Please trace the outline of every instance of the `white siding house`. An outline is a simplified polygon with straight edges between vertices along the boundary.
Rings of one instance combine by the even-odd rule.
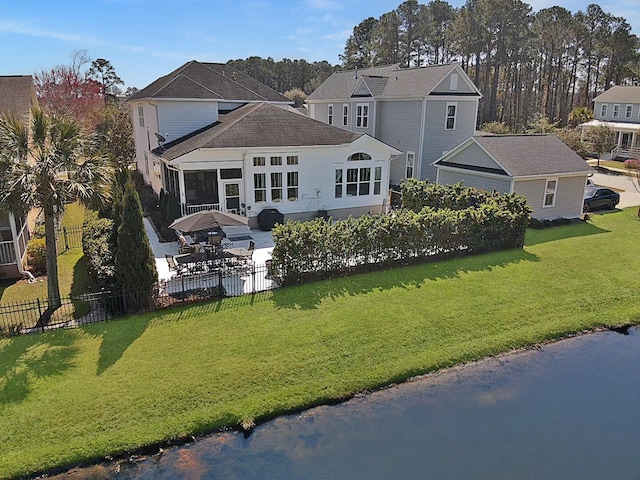
[[[266,86],[221,64],[190,62],[129,98],[135,137],[138,169],[156,193],[172,195],[181,204],[183,214],[206,209],[216,209],[247,215],[252,226],[263,209],[277,209],[287,218],[312,218],[322,212],[337,218],[384,210],[388,201],[390,162],[400,151],[370,136],[373,112],[364,105],[324,105],[322,111],[324,122],[315,121],[290,108],[291,101]],[[351,123],[360,125],[354,134],[338,126]]]
[[[594,98],[594,119],[581,125],[583,132],[590,128],[605,125],[612,129],[616,135],[616,144],[610,153],[603,157],[610,158],[635,158],[640,157],[640,86],[614,86]]]

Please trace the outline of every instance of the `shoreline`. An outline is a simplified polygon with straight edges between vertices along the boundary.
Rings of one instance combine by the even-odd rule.
[[[121,465],[145,460],[163,455],[165,449],[179,447],[197,442],[201,439],[225,432],[235,432],[248,438],[258,426],[263,425],[278,418],[292,415],[296,415],[317,407],[339,405],[355,398],[360,398],[405,384],[426,380],[504,357],[542,349],[545,346],[573,338],[597,333],[610,332],[627,335],[629,329],[640,327],[640,323],[629,323],[608,327],[598,327],[594,329],[568,333],[542,342],[509,350],[492,355],[436,369],[425,373],[408,377],[404,380],[371,387],[348,395],[343,397],[311,404],[306,406],[263,417],[248,424],[226,426],[165,441],[158,442],[125,451],[114,453],[108,456],[33,473],[25,476],[15,478],[33,479],[40,478],[55,478],[59,476],[73,475],[74,471],[82,471],[94,469],[111,471],[108,467],[114,467],[117,473]]]

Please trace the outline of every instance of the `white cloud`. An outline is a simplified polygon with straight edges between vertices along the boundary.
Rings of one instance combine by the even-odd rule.
[[[342,3],[332,0],[306,0],[307,7],[312,8],[318,10],[335,10],[342,9],[343,7]]]
[[[76,34],[72,34],[61,32],[54,32],[38,27],[12,22],[0,22],[0,33],[4,33],[17,34],[40,38],[46,38],[63,41],[93,45],[108,45],[108,42],[95,38]]]

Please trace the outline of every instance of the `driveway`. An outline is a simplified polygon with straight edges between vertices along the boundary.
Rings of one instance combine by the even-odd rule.
[[[617,207],[619,208],[623,208],[640,205],[640,192],[637,191],[632,180],[624,174],[613,174],[594,173],[592,177],[593,182],[598,185],[605,186],[615,189],[620,193],[620,202]]]

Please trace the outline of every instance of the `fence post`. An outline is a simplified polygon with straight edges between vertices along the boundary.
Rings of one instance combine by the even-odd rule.
[[[66,227],[63,227],[63,235],[65,246],[65,251],[69,250],[68,236],[67,229]]]
[[[255,262],[252,261],[251,264],[252,285],[252,293],[256,293],[256,271]]]
[[[125,315],[129,314],[128,313],[128,308],[127,303],[126,294],[124,286],[121,289],[122,298],[123,306],[123,310]]]
[[[179,277],[181,278],[181,298],[183,305],[185,302],[185,293],[184,282],[184,278],[183,276]]]
[[[39,298],[37,298],[37,303],[39,316],[38,317],[38,322],[40,323],[42,332],[44,332],[44,323],[40,321],[42,317],[42,314],[41,303]]]

